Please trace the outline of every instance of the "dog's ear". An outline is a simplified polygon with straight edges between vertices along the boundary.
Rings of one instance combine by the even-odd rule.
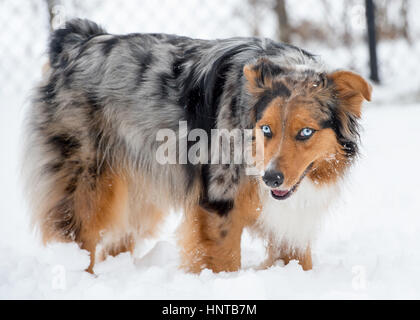
[[[266,58],[260,58],[256,62],[252,64],[248,64],[244,66],[243,71],[246,81],[247,79],[248,88],[251,93],[257,93],[261,92],[265,88],[270,88],[272,85],[272,81],[274,77],[282,73],[283,71],[280,67],[272,62]]]
[[[358,118],[360,118],[361,114],[361,107],[364,100],[371,101],[371,96],[372,88],[370,84],[363,78],[359,75],[349,71],[336,71],[336,72],[329,74],[328,77],[333,83],[338,93],[338,97],[342,108],[349,112]]]
[[[248,64],[244,66],[243,71],[246,81],[247,79],[248,88],[252,91],[259,87],[260,77],[259,73],[258,72],[254,67],[253,65]]]

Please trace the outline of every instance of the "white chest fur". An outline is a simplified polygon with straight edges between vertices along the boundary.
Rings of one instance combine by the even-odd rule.
[[[303,249],[314,240],[318,232],[322,225],[323,219],[328,211],[330,205],[338,195],[340,190],[338,184],[334,184],[321,186],[316,185],[306,177],[301,183],[297,191],[286,200],[277,200],[272,197],[268,189],[263,188],[261,197],[263,200],[263,208],[257,222],[257,227],[264,235],[269,237],[278,245],[286,243],[292,248]]]

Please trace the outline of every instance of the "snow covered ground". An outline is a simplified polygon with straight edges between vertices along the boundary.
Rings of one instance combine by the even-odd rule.
[[[287,266],[278,265],[267,270],[258,271],[254,268],[263,260],[264,252],[261,242],[245,233],[243,240],[243,270],[238,272],[215,274],[206,269],[199,275],[187,274],[177,269],[178,257],[173,231],[180,217],[173,213],[162,230],[160,239],[150,241],[137,251],[134,259],[126,253],[97,264],[95,277],[83,271],[88,264],[88,255],[73,244],[55,244],[45,248],[40,245],[38,239],[29,231],[27,214],[18,190],[19,180],[17,172],[17,151],[19,144],[19,111],[15,111],[15,118],[2,109],[0,136],[1,150],[5,150],[0,160],[1,186],[0,217],[0,298],[73,298],[202,299],[206,298],[231,299],[356,298],[420,298],[420,196],[420,175],[418,169],[420,150],[420,105],[365,105],[362,157],[354,169],[341,201],[334,208],[314,249],[314,270],[305,273],[297,263],[293,262]]]

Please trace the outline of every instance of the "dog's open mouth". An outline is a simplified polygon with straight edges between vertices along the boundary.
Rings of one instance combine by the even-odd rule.
[[[272,189],[271,192],[272,197],[278,200],[283,200],[288,198],[293,192],[293,189],[295,188],[293,188],[289,190],[282,190]]]

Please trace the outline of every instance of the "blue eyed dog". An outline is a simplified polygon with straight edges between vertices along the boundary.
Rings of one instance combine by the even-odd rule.
[[[215,272],[239,270],[240,266],[240,242],[243,229],[248,227],[268,240],[268,257],[265,265],[269,266],[278,259],[298,259],[305,271],[312,268],[310,247],[330,202],[336,194],[342,179],[358,153],[358,125],[363,99],[370,100],[372,88],[363,78],[349,71],[327,72],[319,58],[299,48],[261,38],[234,38],[219,40],[200,40],[165,34],[145,34],[111,35],[91,21],[74,19],[52,34],[49,47],[49,64],[42,83],[37,89],[28,118],[25,163],[26,185],[35,224],[41,232],[44,241],[74,241],[90,252],[91,262],[88,271],[92,273],[96,258],[133,250],[137,241],[154,235],[159,224],[170,210],[183,211],[184,221],[179,232],[184,267],[193,273],[209,267]],[[259,174],[251,176],[245,173],[245,165],[234,163],[181,163],[161,165],[155,156],[160,144],[156,138],[160,129],[168,129],[178,132],[180,121],[186,121],[188,132],[198,128],[208,133],[213,129],[252,130],[253,138],[261,137],[264,147],[257,165]]]

